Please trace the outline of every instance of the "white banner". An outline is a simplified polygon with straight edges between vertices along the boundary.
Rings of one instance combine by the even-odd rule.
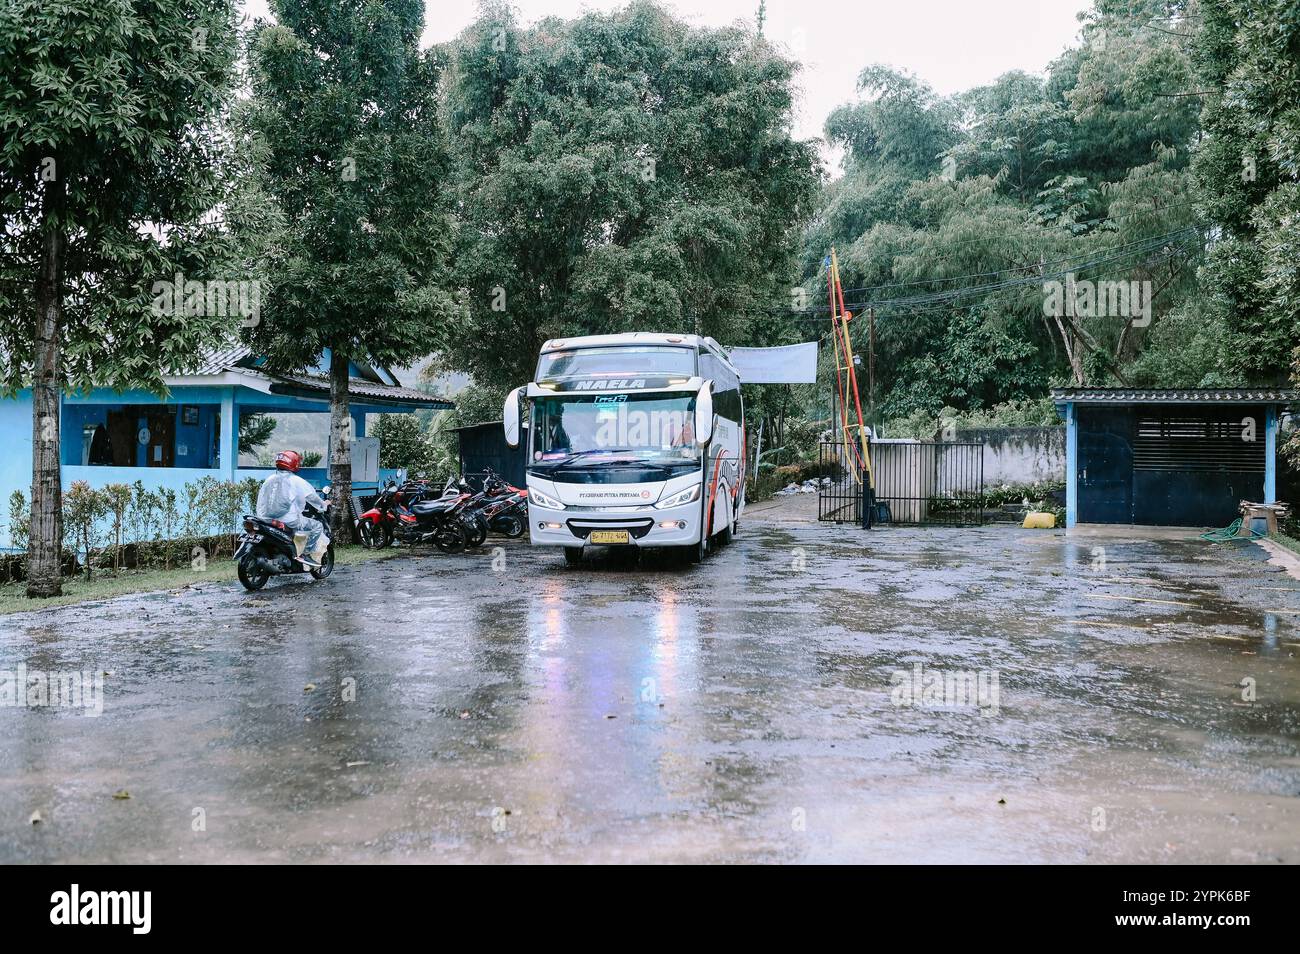
[[[769,383],[814,383],[816,379],[817,361],[817,341],[793,345],[765,348],[736,347],[729,350],[728,357],[739,373],[741,382],[746,384]]]

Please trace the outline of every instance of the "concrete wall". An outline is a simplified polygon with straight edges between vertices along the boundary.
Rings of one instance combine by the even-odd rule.
[[[985,487],[1053,481],[1064,481],[1066,474],[1066,439],[1064,426],[1049,427],[1028,427],[957,430],[955,439],[960,442],[984,443],[983,462]]]

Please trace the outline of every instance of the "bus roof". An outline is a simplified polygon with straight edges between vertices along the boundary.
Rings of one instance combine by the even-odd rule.
[[[540,353],[588,348],[636,345],[647,345],[674,346],[711,351],[730,366],[730,361],[725,350],[712,337],[689,334],[673,334],[642,332],[582,336],[549,340],[543,344]]]

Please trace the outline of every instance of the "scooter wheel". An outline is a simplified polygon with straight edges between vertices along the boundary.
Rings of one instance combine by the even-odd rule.
[[[434,537],[434,544],[442,553],[455,553],[464,550],[468,544],[464,528],[456,524],[451,524]]]
[[[519,538],[525,531],[526,527],[523,520],[515,515],[509,515],[498,519],[495,530],[508,538]]]
[[[264,587],[268,581],[270,576],[269,572],[257,566],[255,555],[250,553],[244,556],[237,565],[237,575],[242,585],[249,591],[257,591]]]
[[[321,559],[321,566],[317,568],[313,567],[309,571],[312,577],[317,580],[322,580],[326,578],[331,574],[335,564],[335,552],[332,542],[328,547],[326,552]]]
[[[370,520],[363,520],[358,525],[358,533],[363,546],[370,549],[382,549],[392,544],[392,529],[385,524],[381,524]]]

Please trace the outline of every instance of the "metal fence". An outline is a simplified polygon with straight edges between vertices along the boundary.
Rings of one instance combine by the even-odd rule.
[[[831,522],[851,522],[863,525],[978,525],[984,522],[983,444],[962,442],[924,442],[879,440],[871,443],[870,450],[875,495],[864,498],[863,486],[856,474],[856,455],[841,442],[821,442],[819,463],[824,476],[819,490],[819,520]]]
[[[860,523],[862,519],[863,488],[859,468],[851,447],[846,449],[844,443],[822,441],[819,448],[819,472],[822,476],[818,490],[818,521]]]

